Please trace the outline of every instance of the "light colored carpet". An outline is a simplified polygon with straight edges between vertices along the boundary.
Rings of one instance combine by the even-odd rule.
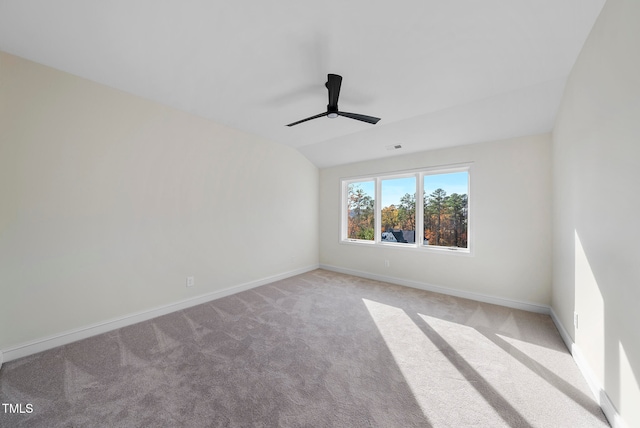
[[[320,270],[314,271],[5,364],[0,371],[0,402],[33,404],[32,414],[6,414],[0,409],[1,427],[442,427],[600,427],[608,425],[562,341],[550,317]]]

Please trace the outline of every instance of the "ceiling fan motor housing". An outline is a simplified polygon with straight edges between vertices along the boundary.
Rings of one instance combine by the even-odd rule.
[[[333,106],[331,105],[327,105],[327,116],[330,118],[334,118],[338,117],[338,109],[337,105]]]

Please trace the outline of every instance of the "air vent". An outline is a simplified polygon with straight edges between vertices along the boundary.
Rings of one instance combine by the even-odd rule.
[[[402,148],[402,145],[398,144],[394,145],[392,145],[386,146],[386,149],[389,150],[397,150]]]

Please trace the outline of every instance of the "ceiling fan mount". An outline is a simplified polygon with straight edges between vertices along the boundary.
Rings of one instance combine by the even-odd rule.
[[[340,111],[338,108],[338,102],[342,79],[341,75],[332,74],[328,74],[325,85],[328,91],[329,104],[327,106],[327,111],[292,123],[288,124],[289,127],[311,120],[322,117],[336,118],[340,116],[365,122],[372,124],[376,124],[380,119],[380,118],[359,114]]]

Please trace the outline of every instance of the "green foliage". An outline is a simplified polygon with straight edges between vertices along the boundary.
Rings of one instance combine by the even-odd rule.
[[[399,206],[391,205],[382,209],[381,215],[382,229],[383,231],[398,230],[415,230],[415,196],[408,193],[402,197]]]
[[[447,196],[446,192],[442,189],[437,189],[428,196],[424,196],[424,229],[425,237],[429,242],[430,245],[459,247],[467,248],[468,206],[468,198],[466,194],[461,195],[456,193]]]
[[[415,196],[407,193],[401,198],[400,204],[398,208],[398,215],[399,229],[404,230],[415,230],[415,209],[416,207]]]
[[[357,235],[357,239],[369,240],[373,240],[374,238],[375,233],[373,228],[364,228],[359,231]]]
[[[348,187],[348,225],[347,238],[373,240],[374,238],[374,229],[375,225],[374,218],[374,199],[367,195],[359,185],[351,183]]]

